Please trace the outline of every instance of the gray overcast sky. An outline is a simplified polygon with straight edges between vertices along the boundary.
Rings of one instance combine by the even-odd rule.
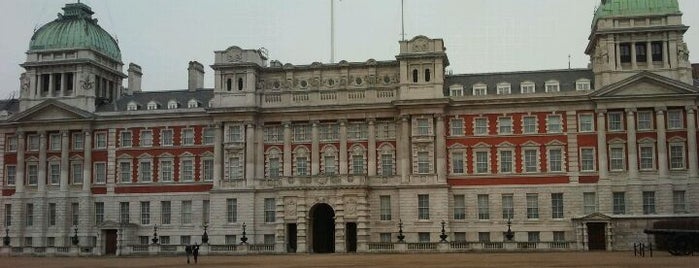
[[[213,64],[214,50],[222,50],[234,45],[246,48],[268,48],[271,59],[277,59],[284,63],[309,64],[315,61],[330,62],[330,0],[118,0],[82,0],[91,6],[102,27],[118,38],[125,66],[132,62],[143,66],[143,90],[183,89],[187,87],[186,67],[190,60],[197,60],[206,65]],[[572,67],[586,67],[589,59],[584,53],[594,9],[600,0],[541,0],[535,1],[513,0],[405,0],[405,29],[407,38],[418,35],[444,39],[453,72],[460,73],[511,71],[567,68],[569,53],[572,58]],[[335,0],[336,39],[336,60],[365,61],[370,58],[378,60],[391,60],[398,52],[398,42],[400,38],[400,0]],[[67,1],[45,0],[1,0],[0,7],[4,14],[0,18],[0,98],[4,98],[19,87],[18,78],[22,71],[18,64],[23,63],[33,29],[53,20]],[[684,13],[684,23],[692,28],[684,35],[690,49],[692,62],[699,62],[699,0],[680,0],[681,9]],[[204,86],[213,87],[213,71],[208,67]]]

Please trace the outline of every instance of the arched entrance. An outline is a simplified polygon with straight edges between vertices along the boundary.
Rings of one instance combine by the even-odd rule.
[[[335,228],[334,211],[332,207],[324,203],[320,203],[312,207],[310,211],[312,238],[312,252],[317,253],[333,253],[335,250],[335,240],[334,236],[335,232]]]

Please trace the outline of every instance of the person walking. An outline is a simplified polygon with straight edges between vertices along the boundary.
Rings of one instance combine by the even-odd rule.
[[[188,244],[185,247],[185,251],[187,259],[187,264],[191,263],[190,262],[190,255],[192,255],[192,246]]]
[[[196,242],[192,249],[193,255],[194,260],[195,264],[198,263],[199,250],[199,246]]]

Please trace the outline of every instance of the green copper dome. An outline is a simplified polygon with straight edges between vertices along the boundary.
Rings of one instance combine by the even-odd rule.
[[[32,36],[29,47],[29,52],[37,52],[45,50],[84,49],[90,49],[98,51],[117,61],[121,61],[121,57],[120,50],[116,41],[112,36],[97,24],[97,20],[92,18],[93,12],[89,6],[81,3],[66,4],[63,15],[59,14],[57,19],[39,28]]]
[[[600,5],[595,12],[593,23],[602,18],[610,17],[633,16],[649,16],[656,15],[681,14],[679,7],[678,0],[602,0]]]

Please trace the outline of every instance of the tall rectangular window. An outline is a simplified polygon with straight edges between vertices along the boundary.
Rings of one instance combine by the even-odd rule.
[[[393,162],[393,155],[389,153],[385,153],[381,155],[381,175],[386,177],[391,176],[393,176],[393,171],[394,167]]]
[[[106,163],[104,162],[95,162],[94,165],[94,175],[95,173],[94,182],[96,184],[105,184],[106,182]]]
[[[623,113],[619,112],[609,112],[608,115],[608,130],[611,131],[623,131],[623,126],[622,121]]]
[[[427,152],[418,152],[417,155],[417,173],[420,174],[428,174],[430,171],[429,153]]]
[[[227,208],[227,222],[229,223],[233,223],[237,222],[237,199],[233,198],[234,199],[228,199],[226,200]]]
[[[418,197],[418,219],[421,220],[428,220],[430,219],[429,208],[429,195],[425,194],[419,194]]]
[[[481,174],[486,173],[488,173],[488,167],[489,163],[488,158],[488,152],[486,151],[478,151],[480,152],[475,152],[476,156],[476,161],[475,165],[476,165],[475,169],[475,173]]]
[[[429,120],[424,118],[420,118],[418,119],[417,120],[417,134],[420,135],[429,135],[430,129],[429,124]]]
[[[512,118],[510,117],[500,117],[498,120],[499,126],[498,128],[499,134],[503,135],[504,134],[512,134]]]
[[[623,171],[625,168],[624,151],[622,147],[612,147],[608,150],[610,150],[610,170],[613,171]]]
[[[631,44],[629,43],[622,43],[617,46],[619,46],[620,60],[623,63],[631,63]]]
[[[132,145],[132,133],[129,131],[121,131],[120,134],[121,139],[120,140],[120,147],[131,147]]]
[[[487,124],[488,122],[487,118],[476,118],[474,122],[474,134],[477,135],[487,135],[488,133],[488,128]]]
[[[171,129],[164,129],[162,130],[161,131],[161,146],[172,146],[173,144],[173,130]]]
[[[463,128],[464,124],[463,119],[451,119],[450,122],[450,135],[453,136],[463,136],[464,134]]]
[[[552,217],[554,219],[560,219],[564,217],[564,204],[563,193],[552,193],[551,195]]]
[[[152,131],[150,130],[142,130],[140,133],[140,145],[143,147],[151,147],[153,143],[153,138]]]
[[[211,181],[213,180],[214,160],[212,159],[204,159],[202,160],[203,170],[203,180],[206,181]]]
[[[71,165],[71,175],[73,184],[78,185],[83,183],[83,163],[81,162],[72,162]]]
[[[454,200],[454,205],[453,218],[456,220],[461,220],[465,219],[465,196],[463,195],[455,195],[453,196]]]
[[[11,186],[15,185],[16,181],[16,166],[14,165],[7,165],[6,168],[6,185]]]
[[[687,213],[685,196],[687,192],[683,191],[673,191],[673,212],[676,214],[682,214]]]
[[[192,129],[183,129],[181,135],[182,133],[181,141],[181,145],[194,145],[194,130]]]
[[[682,115],[682,110],[668,110],[667,113],[667,120],[668,118],[667,124],[667,128],[670,129],[681,129],[684,127]]]
[[[464,172],[464,159],[463,152],[452,152],[451,156],[451,160],[452,166],[451,164],[452,170],[452,174],[463,174]]]
[[[96,133],[95,134],[95,149],[103,149],[107,147],[107,133],[102,132],[98,132]]]
[[[514,218],[514,207],[513,194],[502,194],[502,215],[503,219],[510,219]]]
[[[7,152],[16,152],[17,150],[18,145],[18,141],[17,137],[13,136],[11,136],[6,138],[6,144]]]
[[[171,160],[161,159],[160,162],[160,179],[158,179],[162,182],[172,182],[173,180],[173,161]]]
[[[192,203],[191,199],[186,201],[182,201],[181,204],[181,224],[192,224]]]
[[[646,55],[647,50],[646,43],[638,42],[639,43],[635,43],[636,58],[636,62],[647,62],[647,53]]]
[[[585,171],[587,172],[594,171],[595,169],[595,153],[594,148],[581,148],[581,171]]]
[[[152,181],[151,170],[152,170],[151,165],[151,160],[141,160],[139,164],[139,174],[140,176],[139,181],[142,182],[150,182]]]
[[[512,173],[513,171],[513,151],[509,150],[501,150],[503,151],[499,151],[499,155],[500,165],[499,169],[500,173]]]
[[[310,139],[311,126],[306,124],[300,124],[298,125],[294,125],[293,128],[293,140],[297,142],[309,141]]]
[[[131,182],[131,164],[130,160],[128,161],[123,161],[119,162],[119,181],[123,183],[127,183]]]
[[[527,173],[533,173],[538,172],[538,149],[523,149],[524,159],[524,172]]]
[[[538,198],[538,194],[529,193],[527,194],[526,195],[527,215],[528,220],[529,219],[538,219],[539,217],[539,209]]]
[[[364,155],[362,154],[355,154],[351,156],[352,160],[352,174],[355,175],[360,175],[364,174]]]
[[[656,213],[655,206],[655,192],[651,191],[644,191],[642,192],[643,206],[643,214],[654,214]]]
[[[104,221],[104,212],[105,214],[104,203],[102,202],[96,202],[94,203],[95,215],[95,224],[98,225],[103,223]]]
[[[323,165],[324,163],[324,174],[330,176],[332,176],[336,174],[335,158],[336,157],[332,155],[330,156],[324,156],[323,161],[324,159]],[[361,162],[363,168],[363,161],[362,163]],[[353,161],[354,163],[354,158]]]
[[[613,214],[618,215],[622,215],[626,213],[625,198],[625,192],[613,192]]]
[[[49,137],[49,150],[52,151],[60,151],[61,149],[61,134],[56,133],[54,134],[50,134]],[[76,135],[79,136],[81,135]]]
[[[228,127],[228,141],[231,142],[237,142],[242,141],[242,127],[239,125],[233,125]]]
[[[390,196],[386,195],[382,195],[381,197],[380,195],[380,220],[384,221],[388,221],[392,219],[391,206],[391,200]]]
[[[652,123],[652,117],[653,115],[652,111],[638,111],[636,115],[637,117],[637,129],[640,130],[650,130],[653,128]]]
[[[146,201],[142,201],[141,203],[140,201],[141,209],[141,223],[142,225],[146,225],[150,224],[150,202]]]
[[[535,243],[540,241],[540,232],[527,232],[528,236],[528,242],[530,242]]]
[[[270,157],[269,160],[269,177],[272,178],[276,178],[280,177],[280,159],[277,157]]]
[[[28,185],[36,185],[38,181],[38,165],[33,163],[29,164],[27,164],[27,179]]]
[[[26,147],[28,151],[38,151],[40,142],[39,135],[27,135],[27,147]]]
[[[48,225],[51,226],[55,226],[56,224],[56,203],[49,203],[48,220]]]
[[[60,164],[57,162],[50,162],[49,165],[49,172],[50,184],[54,185],[58,185],[60,182],[60,172],[61,172],[60,168]]]
[[[296,175],[301,176],[306,176],[308,175],[307,162],[307,157],[297,157],[296,160]]]
[[[655,150],[653,145],[651,144],[643,144],[639,146],[640,164],[639,162],[640,170],[652,170],[656,167],[654,167],[655,162],[654,158]]]
[[[651,45],[652,61],[656,62],[661,61],[663,61],[663,42],[657,41],[656,42],[652,42]]]
[[[79,203],[71,203],[71,221],[73,226],[78,226],[79,224],[79,217],[80,213],[79,212]]]
[[[685,156],[684,158],[685,153],[684,144],[682,143],[677,144],[673,143],[674,144],[670,144],[669,148],[670,154],[670,168],[673,169],[684,169],[685,165]]]
[[[203,144],[208,145],[214,144],[215,129],[213,128],[205,128],[203,131]]]
[[[549,163],[549,171],[554,172],[559,172],[563,171],[562,158],[562,149],[549,149],[548,161]]]
[[[161,224],[166,225],[171,224],[171,201],[161,201]]]
[[[264,208],[265,222],[268,223],[272,223],[276,221],[276,207],[275,198],[265,198],[264,201]]]
[[[478,219],[489,219],[489,196],[486,194],[481,194],[477,195],[477,203],[478,215]]]
[[[210,200],[203,200],[202,203],[202,224],[208,224],[210,221]]]
[[[598,206],[596,193],[594,192],[586,192],[582,194],[584,195],[583,196],[584,214],[588,215],[594,213],[598,211]]]
[[[120,223],[125,223],[123,224],[129,223],[130,219],[129,218],[130,211],[129,206],[129,202],[120,202]]]
[[[185,159],[181,160],[181,174],[180,181],[186,182],[190,182],[194,180],[193,164],[193,160],[188,159]]]
[[[33,226],[34,220],[34,206],[32,203],[28,203],[27,205],[26,203],[25,220],[25,226]]]
[[[12,205],[10,204],[5,204],[5,208],[4,215],[5,219],[4,220],[5,226],[7,227],[12,225]]]
[[[537,132],[537,128],[536,126],[537,120],[536,116],[524,116],[523,119],[523,127],[522,125],[523,130],[522,130],[524,134],[532,134]]]
[[[547,118],[547,132],[550,133],[561,133],[562,131],[562,120],[560,115],[548,115]]]
[[[594,115],[592,114],[581,114],[579,118],[580,120],[580,127],[579,131],[582,132],[593,132],[594,130]]]

